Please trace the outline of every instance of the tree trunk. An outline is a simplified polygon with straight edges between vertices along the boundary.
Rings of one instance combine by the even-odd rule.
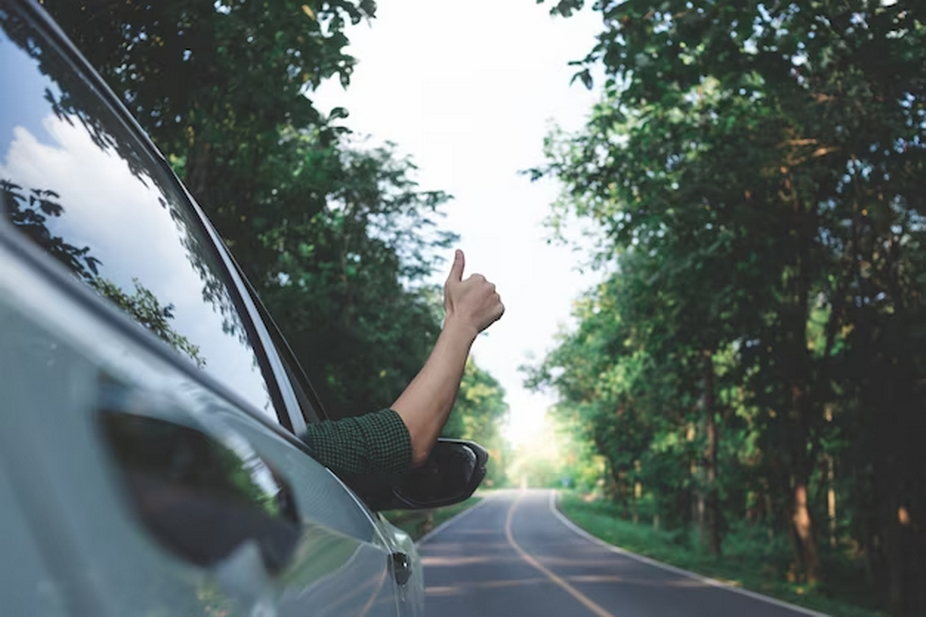
[[[816,542],[813,532],[813,522],[809,508],[807,484],[807,479],[799,479],[795,484],[792,494],[792,521],[793,531],[800,557],[805,569],[807,582],[813,583],[820,580],[820,565]]]
[[[705,518],[704,514],[705,508],[704,492],[700,486],[701,480],[701,473],[700,468],[696,461],[692,460],[690,465],[691,489],[691,519],[698,531],[698,538],[699,546],[705,546],[705,529],[704,524]]]
[[[892,613],[898,615],[909,614],[911,595],[907,583],[908,575],[907,550],[910,539],[904,528],[910,524],[909,516],[907,510],[901,505],[896,497],[898,487],[894,486],[889,489],[892,494],[886,501],[882,516],[885,520],[883,525],[884,553],[887,576],[888,605]]]
[[[820,564],[810,505],[808,485],[812,463],[808,461],[807,444],[808,436],[806,426],[809,413],[809,402],[806,395],[806,380],[801,385],[792,387],[792,404],[789,437],[791,477],[792,481],[790,495],[790,510],[792,538],[795,544],[795,553],[799,563],[803,565],[807,582],[818,582],[821,578]]]
[[[718,435],[715,415],[714,370],[711,351],[705,350],[703,354],[702,363],[704,388],[703,405],[704,409],[706,445],[703,463],[706,484],[703,497],[704,502],[703,507],[704,514],[703,527],[706,526],[706,538],[708,549],[711,555],[720,556],[721,552],[721,540],[719,526],[719,500],[717,486],[717,469]]]
[[[209,145],[197,140],[189,150],[185,175],[183,180],[187,189],[205,209],[204,203],[208,202],[207,192],[210,185],[214,161]],[[209,216],[215,216],[214,212],[209,212]]]
[[[597,451],[605,458],[606,464],[606,468],[605,485],[603,490],[606,498],[613,503],[618,503],[619,497],[619,472],[612,459],[608,454],[608,450],[604,442],[599,435],[595,434],[593,438]]]
[[[703,547],[707,544],[706,519],[706,501],[704,491],[696,488],[695,498],[693,501],[693,517],[698,529],[698,538],[699,546]]]
[[[831,548],[836,548],[837,544],[837,512],[835,484],[834,462],[832,457],[827,455],[826,459],[827,469],[827,512],[829,520],[829,541]]]
[[[791,479],[790,500],[791,535],[798,561],[802,565],[808,582],[815,582],[821,579],[820,565],[809,502],[808,482],[814,465],[813,456],[809,450],[811,416],[813,405],[809,390],[812,378],[811,359],[808,351],[807,330],[811,276],[811,247],[817,226],[812,210],[807,208],[795,197],[793,204],[794,217],[792,230],[794,239],[792,269],[786,283],[789,300],[781,309],[782,333],[785,351],[783,359],[786,370],[786,386],[789,391],[789,410],[785,421],[786,445],[789,455],[788,465]]]
[[[628,484],[625,471],[619,471],[617,475],[617,480],[618,484],[617,488],[618,492],[618,501],[621,508],[621,517],[625,520],[630,518],[630,503]]]

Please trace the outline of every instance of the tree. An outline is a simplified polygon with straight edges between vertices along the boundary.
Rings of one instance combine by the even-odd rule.
[[[374,2],[341,0],[320,5],[293,1],[197,3],[184,0],[150,3],[48,2],[47,8],[147,130],[208,215],[289,339],[333,414],[360,413],[389,404],[420,367],[439,329],[439,319],[431,307],[431,292],[420,283],[441,263],[435,252],[447,249],[455,236],[436,227],[447,194],[417,189],[412,161],[396,156],[393,146],[366,148],[337,123],[348,115],[344,109],[331,110],[327,117],[315,108],[309,95],[323,80],[337,75],[346,85],[354,60],[344,52],[346,24],[374,16]]]
[[[486,478],[490,484],[497,486],[506,482],[506,467],[508,455],[508,446],[500,431],[501,425],[508,413],[508,406],[505,400],[505,391],[494,377],[479,367],[471,357],[466,364],[459,391],[449,419],[442,432],[443,437],[476,441],[488,449],[490,454]]]
[[[840,457],[835,465],[856,482],[844,511],[862,519],[853,538],[863,546],[876,582],[895,611],[926,613],[926,597],[913,582],[926,565],[903,546],[923,546],[923,486],[916,471],[926,465],[910,434],[921,429],[924,415],[919,390],[922,280],[914,274],[921,261],[924,202],[924,81],[922,7],[874,2],[806,2],[778,5],[671,1],[657,5],[643,1],[596,3],[605,27],[590,55],[579,66],[577,77],[590,84],[592,66],[604,65],[605,95],[584,131],[575,136],[553,135],[548,142],[548,164],[534,173],[559,178],[566,188],[553,221],[565,211],[593,219],[607,232],[598,262],[616,264],[620,275],[640,282],[621,291],[643,301],[644,312],[618,311],[628,331],[644,333],[640,347],[660,369],[690,383],[692,362],[701,353],[703,372],[702,409],[709,410],[712,390],[733,406],[704,416],[722,428],[748,426],[758,486],[768,494],[770,518],[790,532],[795,564],[811,582],[825,577],[819,541],[822,485],[829,483],[820,463]],[[718,353],[729,360],[723,383],[707,386]],[[553,9],[567,16],[583,2],[564,0]],[[878,443],[848,438],[857,431],[878,435]]]

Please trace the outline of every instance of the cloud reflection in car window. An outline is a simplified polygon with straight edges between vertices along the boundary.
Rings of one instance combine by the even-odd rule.
[[[266,383],[224,274],[189,204],[157,162],[71,66],[36,36],[30,25],[12,15],[0,12],[0,80],[6,93],[0,111],[0,210],[16,227],[73,270],[78,277],[192,361],[271,416],[275,416]]]

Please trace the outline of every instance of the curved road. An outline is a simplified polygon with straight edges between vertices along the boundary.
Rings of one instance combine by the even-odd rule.
[[[728,589],[711,580],[619,551],[584,534],[553,509],[552,490],[500,491],[438,530],[420,544],[427,593],[427,612],[430,617],[588,617],[801,617],[822,615],[747,592]]]

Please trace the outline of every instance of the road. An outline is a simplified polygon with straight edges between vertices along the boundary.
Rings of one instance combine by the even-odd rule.
[[[652,563],[618,551],[582,534],[552,508],[552,491],[545,490],[509,491],[494,494],[420,543],[427,594],[428,617],[587,617],[805,617],[819,614],[752,594],[727,588],[696,575]]]

